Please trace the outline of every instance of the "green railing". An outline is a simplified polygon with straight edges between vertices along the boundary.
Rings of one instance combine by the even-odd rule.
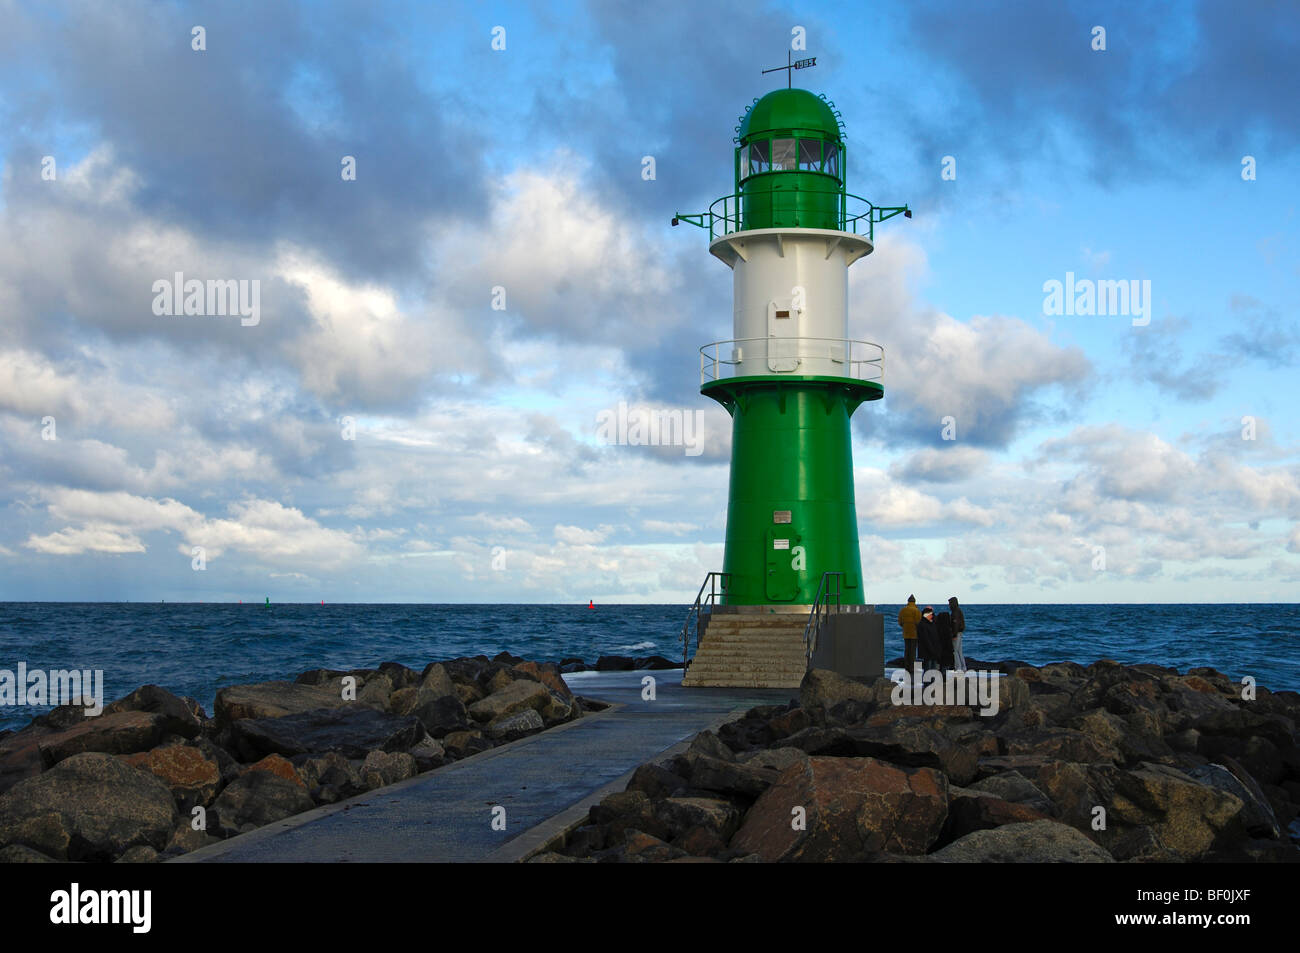
[[[743,203],[747,197],[761,199],[772,194],[793,197],[801,192],[819,195],[834,193],[838,199],[837,230],[861,235],[874,242],[874,224],[882,222],[901,214],[908,218],[913,217],[909,206],[893,207],[880,207],[861,197],[836,188],[832,189],[797,189],[734,193],[715,200],[705,213],[677,214],[672,220],[673,225],[683,222],[708,230],[711,240],[750,228],[744,221]]]

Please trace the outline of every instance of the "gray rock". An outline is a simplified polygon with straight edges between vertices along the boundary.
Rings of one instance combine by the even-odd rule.
[[[103,714],[108,715],[126,711],[134,711],[160,715],[163,719],[162,728],[164,733],[180,735],[188,739],[196,737],[203,728],[203,720],[191,706],[192,700],[188,701],[155,684],[146,684],[123,698],[113,702],[105,707]]]
[[[1249,785],[1223,765],[1214,763],[1196,767],[1186,772],[1190,778],[1233,795],[1240,799],[1245,805],[1240,819],[1251,836],[1278,839],[1283,835],[1272,807],[1263,792],[1243,769],[1241,773],[1251,781]]]
[[[123,711],[86,719],[66,729],[40,738],[38,744],[42,761],[49,768],[73,755],[85,752],[98,752],[108,754],[131,754],[149,750],[162,743],[168,722],[167,716],[137,711]]]
[[[981,780],[970,785],[970,789],[991,794],[1011,803],[1024,805],[1048,814],[1053,813],[1053,805],[1049,798],[1030,781],[1018,772],[1010,771]]]
[[[117,858],[116,863],[158,863],[160,858],[159,852],[148,846],[138,845],[130,848]]]
[[[214,710],[216,722],[223,725],[246,719],[266,719],[323,709],[339,707],[345,704],[339,693],[325,687],[284,681],[267,682],[228,686],[217,691]]]
[[[499,741],[515,740],[545,728],[545,724],[540,714],[535,709],[525,708],[525,709],[501,716],[490,722],[484,729],[488,736]]]
[[[414,776],[418,771],[415,757],[405,752],[371,751],[366,757],[360,770],[363,781],[369,789],[390,785]]]
[[[431,770],[444,764],[447,756],[445,748],[440,742],[431,737],[427,738],[409,750],[409,754],[416,760],[417,772],[423,772]]]
[[[542,709],[550,706],[553,701],[549,690],[542,683],[526,678],[521,678],[513,681],[484,698],[469,705],[468,712],[472,718],[481,723],[490,722],[525,709],[532,709],[540,715]]]
[[[685,758],[690,767],[689,783],[691,787],[728,795],[736,795],[747,798],[756,798],[775,782],[780,773],[777,769],[766,767],[753,763],[741,763],[726,761],[703,754],[696,755]]]
[[[690,744],[686,755],[687,760],[696,755],[703,755],[726,761],[735,761],[738,756],[712,731],[706,730],[697,734]]]
[[[749,765],[761,768],[771,768],[780,772],[797,763],[802,764],[809,757],[808,753],[800,748],[782,746],[773,748],[763,749],[743,753],[738,756],[739,760]]]
[[[1242,816],[1246,804],[1233,793],[1201,783],[1169,765],[1144,763],[1134,770],[1120,772],[1115,781],[1115,791],[1108,810],[1112,828],[1123,825],[1150,827],[1162,845],[1186,860],[1197,859],[1212,849],[1241,838],[1245,832]]]
[[[433,738],[440,738],[453,731],[467,730],[471,726],[466,707],[453,691],[445,695],[434,697],[421,688],[417,692],[412,706],[409,712],[402,712],[417,718]]]
[[[254,771],[244,775],[226,787],[208,812],[209,828],[224,838],[247,832],[313,808],[315,804],[303,786],[266,771]]]
[[[24,780],[0,797],[0,844],[23,844],[57,860],[106,861],[139,844],[162,850],[175,827],[177,813],[171,792],[159,779],[104,753],[75,754],[41,775]]]
[[[231,748],[244,761],[253,761],[272,753],[290,757],[301,754],[334,751],[348,758],[362,759],[372,750],[392,751],[409,749],[422,741],[427,732],[416,718],[389,714],[362,705],[314,710],[272,718],[252,718],[239,720],[230,724]]]
[[[53,859],[33,849],[23,845],[10,845],[0,849],[0,863],[56,863]]]
[[[999,827],[972,832],[930,855],[931,861],[951,863],[1113,863],[1115,858],[1073,827],[1051,820],[1040,820],[1032,822],[1007,824]]]
[[[839,703],[848,700],[873,703],[877,700],[874,687],[852,680],[833,671],[821,669],[811,669],[805,675],[801,683],[799,699],[801,708],[808,709],[819,706],[830,708]]]

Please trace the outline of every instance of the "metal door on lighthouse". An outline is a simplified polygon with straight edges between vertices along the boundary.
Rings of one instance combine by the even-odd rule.
[[[768,302],[768,367],[770,372],[787,373],[795,371],[799,364],[797,327],[799,312],[793,307],[794,301],[780,302],[773,300]]]
[[[766,537],[766,594],[768,599],[774,602],[792,602],[799,593],[799,579],[795,568],[796,548],[800,545],[801,537],[788,525],[769,528]]]

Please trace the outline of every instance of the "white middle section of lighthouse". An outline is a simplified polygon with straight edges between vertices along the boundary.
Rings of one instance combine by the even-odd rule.
[[[720,358],[734,363],[735,376],[790,375],[855,376],[848,364],[856,355],[847,340],[847,267],[873,250],[870,242],[861,236],[832,230],[783,228],[742,231],[720,238],[711,245],[711,253],[732,267],[734,284],[734,340]]]

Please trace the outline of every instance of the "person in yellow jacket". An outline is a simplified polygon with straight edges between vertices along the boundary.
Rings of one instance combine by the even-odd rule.
[[[908,602],[900,611],[898,615],[898,622],[902,629],[905,643],[904,667],[907,673],[911,675],[916,657],[917,641],[917,624],[921,618],[921,613],[916,604],[915,594],[909,596]]]

